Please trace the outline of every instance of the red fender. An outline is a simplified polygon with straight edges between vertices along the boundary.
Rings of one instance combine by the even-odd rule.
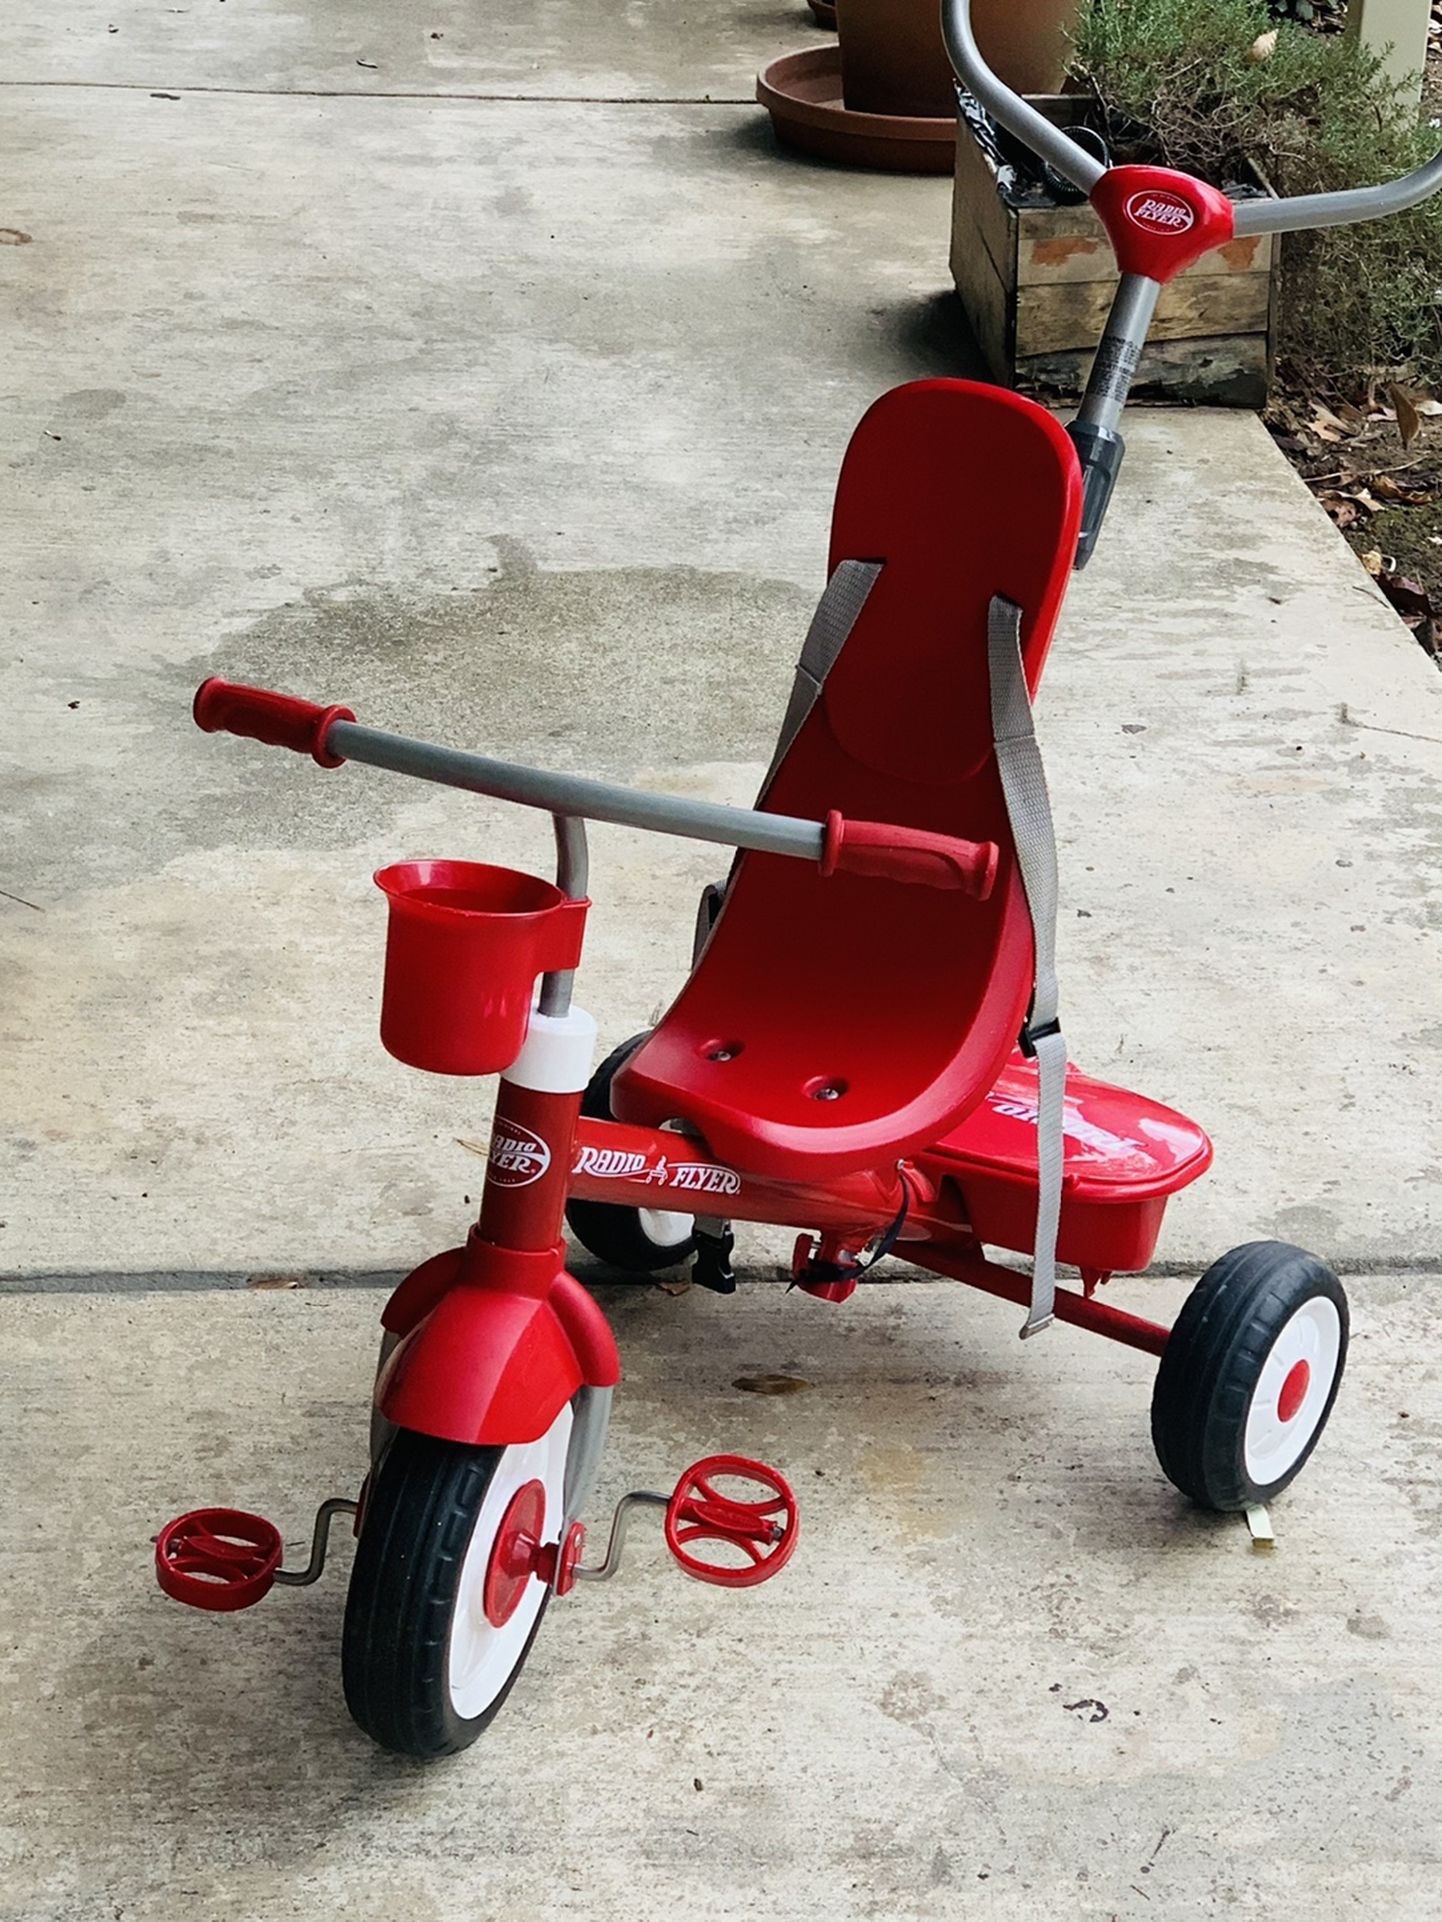
[[[536,1254],[500,1249],[473,1236],[466,1246],[432,1258],[411,1274],[393,1294],[381,1319],[387,1330],[402,1336],[378,1383],[377,1402],[381,1415],[397,1427],[468,1444],[501,1445],[538,1439],[581,1386],[612,1387],[620,1377],[619,1356],[605,1316],[577,1281],[565,1271],[562,1247]]]

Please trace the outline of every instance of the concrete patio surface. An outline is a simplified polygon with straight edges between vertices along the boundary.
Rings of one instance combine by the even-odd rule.
[[[376,1299],[369,1291],[26,1298],[0,1302],[0,1374],[6,1406],[24,1410],[0,1532],[6,1567],[6,1922],[269,1922],[336,1917],[491,1922],[493,1917],[907,1922],[1048,1916],[1179,1922],[1310,1914],[1345,1922],[1442,1914],[1442,1683],[1431,1655],[1439,1635],[1438,1306],[1433,1287],[1395,1276],[1365,1282],[1348,1385],[1323,1449],[1273,1516],[1279,1546],[1258,1555],[1242,1522],[1200,1518],[1157,1478],[1146,1435],[1147,1362],[1063,1331],[1018,1360],[1014,1311],[938,1284],[874,1289],[839,1311],[756,1284],[731,1300],[618,1287],[606,1295],[629,1365],[599,1494],[666,1484],[681,1461],[717,1441],[784,1462],[805,1507],[796,1561],[773,1585],[736,1596],[688,1582],[665,1563],[653,1523],[637,1523],[616,1582],[556,1604],[506,1711],[468,1755],[428,1768],[381,1756],[344,1719],[337,1647],[350,1545],[314,1589],[276,1593],[251,1615],[201,1618],[168,1602],[148,1579],[148,1539],[163,1516],[212,1494],[275,1513],[299,1555],[316,1495],[355,1484]],[[735,1391],[737,1377],[781,1368],[810,1385],[780,1399]]]
[[[772,1452],[807,1485],[798,1574],[738,1603],[678,1582],[641,1546],[621,1583],[550,1626],[515,1704],[472,1758],[423,1775],[376,1757],[344,1723],[334,1671],[342,1576],[229,1623],[188,1618],[149,1588],[148,1535],[191,1499],[248,1501],[300,1530],[315,1498],[354,1485],[377,1295],[357,1288],[453,1240],[477,1189],[486,1093],[404,1071],[375,1042],[383,914],[369,871],[412,852],[545,864],[548,825],[492,805],[196,734],[187,702],[208,672],[348,702],[375,724],[710,798],[752,797],[824,569],[829,494],[850,427],[888,385],[972,366],[947,287],[948,183],[845,173],[779,158],[749,91],[757,64],[816,36],[804,8],[760,3],[384,7],[374,0],[13,3],[0,22],[0,230],[6,314],[0,923],[0,1380],[18,1424],[1,1617],[12,1701],[3,1913],[35,1922],[190,1917],[791,1916],[1269,1916],[1300,1899],[1328,1915],[1442,1916],[1436,1761],[1438,1335],[1442,684],[1251,417],[1140,412],[1110,529],[1065,613],[1040,712],[1062,837],[1064,1008],[1076,1059],[1196,1115],[1217,1140],[1217,1166],[1168,1216],[1160,1269],[1179,1274],[1260,1233],[1304,1241],[1348,1271],[1360,1337],[1334,1433],[1278,1516],[1277,1554],[1181,1511],[1146,1444],[1147,1366],[1063,1332],[1019,1351],[1012,1312],[927,1285],[879,1289],[837,1314],[757,1283],[734,1304],[622,1290],[614,1305],[628,1371],[603,1492],[655,1481],[717,1443]],[[649,1021],[679,981],[707,851],[599,830],[583,993],[609,1043]],[[742,1371],[781,1367],[813,1385],[778,1402],[732,1392]],[[747,1273],[772,1274],[789,1235],[746,1235]],[[1175,1304],[1179,1283],[1119,1284],[1123,1305]],[[261,1273],[306,1276],[306,1290],[247,1293]]]

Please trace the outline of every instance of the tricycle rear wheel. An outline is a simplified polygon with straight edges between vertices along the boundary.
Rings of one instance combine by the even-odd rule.
[[[650,1273],[686,1262],[696,1251],[693,1216],[669,1211],[646,1210],[572,1198],[567,1205],[566,1218],[573,1233],[591,1255],[627,1273]],[[617,1071],[648,1036],[646,1031],[629,1039],[603,1060],[593,1074],[582,1099],[582,1114],[593,1119],[612,1119],[611,1086]]]
[[[1170,1334],[1158,1368],[1152,1405],[1152,1434],[1160,1465],[1175,1486],[1199,1505],[1221,1512],[1235,1512],[1273,1499],[1297,1476],[1319,1439],[1332,1409],[1345,1363],[1349,1325],[1347,1298],[1338,1277],[1316,1256],[1283,1242],[1261,1241],[1237,1247],[1211,1265],[1190,1294]]]
[[[547,1543],[559,1540],[572,1412],[568,1404],[538,1441],[479,1448],[397,1429],[373,1466],[347,1600],[342,1655],[344,1691],[351,1714],[365,1734],[395,1753],[426,1759],[455,1753],[472,1743],[499,1711],[525,1662],[549,1602],[550,1586],[533,1572],[511,1578],[496,1606],[496,1548],[526,1492],[532,1489],[538,1538]]]

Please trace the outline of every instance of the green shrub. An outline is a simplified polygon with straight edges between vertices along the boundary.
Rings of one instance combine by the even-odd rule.
[[[1229,187],[1251,161],[1281,193],[1297,194],[1373,183],[1411,168],[1442,140],[1436,128],[1420,128],[1374,57],[1340,34],[1324,35],[1280,18],[1265,0],[1089,0],[1078,25],[1072,68],[1075,78],[1094,98],[1098,124],[1111,143],[1114,159],[1156,159]],[[1442,197],[1385,222],[1285,237],[1278,326],[1280,351],[1301,378],[1355,391],[1384,366],[1427,381],[1442,376],[1442,204]],[[1276,30],[1276,43],[1268,58],[1252,57],[1258,37]]]

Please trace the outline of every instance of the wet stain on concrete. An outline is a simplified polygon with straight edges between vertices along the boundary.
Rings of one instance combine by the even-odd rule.
[[[775,737],[813,602],[790,582],[685,568],[539,570],[521,543],[504,539],[480,545],[473,579],[437,592],[404,592],[364,583],[322,587],[275,608],[213,650],[121,686],[102,665],[80,690],[89,726],[126,729],[135,743],[119,766],[108,766],[106,833],[98,835],[89,783],[40,775],[12,787],[8,838],[18,861],[2,884],[18,891],[63,871],[68,892],[101,879],[112,885],[158,870],[179,854],[235,846],[287,849],[349,844],[372,835],[425,792],[418,784],[362,769],[324,776],[300,756],[197,736],[188,719],[193,688],[208,674],[347,704],[368,724],[534,764],[627,780],[639,769],[663,783],[667,770],[704,762],[765,762]],[[45,849],[45,874],[26,874],[26,850]],[[76,726],[75,741],[83,765],[85,734]]]
[[[127,398],[124,392],[114,389],[97,388],[72,391],[62,397],[62,412],[73,421],[101,419],[124,406]]]
[[[923,1729],[933,1717],[947,1708],[947,1700],[935,1687],[930,1677],[918,1670],[903,1670],[896,1673],[881,1694],[879,1703],[882,1713],[892,1720],[906,1726]]]

